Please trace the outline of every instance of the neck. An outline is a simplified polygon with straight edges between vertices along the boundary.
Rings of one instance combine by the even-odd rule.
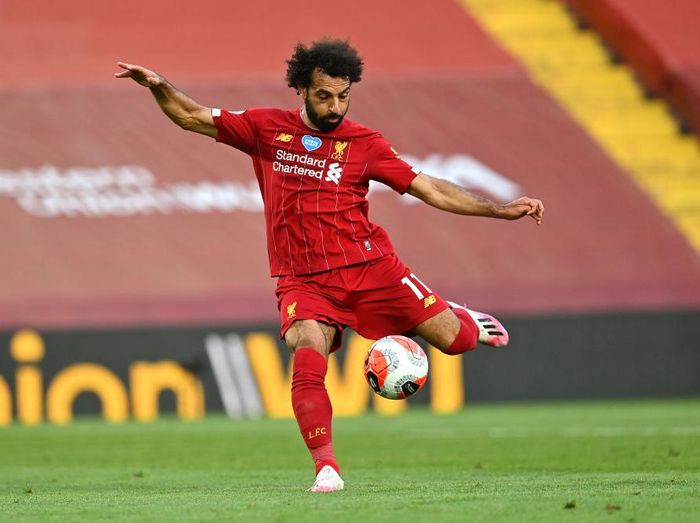
[[[319,131],[319,130],[309,119],[304,106],[302,106],[300,113],[300,115],[302,119],[306,126],[317,131]]]

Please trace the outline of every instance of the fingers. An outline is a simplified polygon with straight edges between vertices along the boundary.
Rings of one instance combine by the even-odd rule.
[[[120,78],[125,78],[132,77],[136,73],[143,72],[143,68],[140,66],[119,61],[116,61],[118,66],[126,70],[116,73],[115,72],[115,77]]]
[[[524,216],[530,216],[536,221],[538,225],[542,222],[544,211],[544,206],[541,200],[527,197],[522,197],[505,205],[504,207],[507,213],[506,218],[510,220],[516,220],[521,218]]]
[[[529,209],[526,214],[531,217],[540,225],[543,219],[544,207],[543,203],[540,200],[527,198],[523,198],[524,201],[522,203],[529,206]]]
[[[544,210],[544,206],[540,200],[534,200],[534,205],[532,209],[531,217],[536,221],[539,226],[542,222]]]
[[[136,71],[145,69],[142,66],[134,64],[125,63],[125,62],[118,61],[116,62],[118,66],[124,69]]]
[[[118,78],[126,78],[131,76],[131,72],[134,67],[132,64],[128,64],[123,62],[117,61],[117,65],[123,69],[125,69],[125,71],[117,72],[119,73],[114,73],[114,76]]]

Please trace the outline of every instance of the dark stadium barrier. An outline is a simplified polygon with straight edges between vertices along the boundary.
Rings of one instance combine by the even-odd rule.
[[[0,423],[7,423],[13,418],[30,425],[46,420],[53,423],[67,423],[75,413],[93,413],[101,411],[106,421],[121,422],[131,418],[140,421],[152,421],[161,410],[176,412],[180,418],[190,420],[202,417],[206,411],[223,410],[232,416],[248,416],[291,417],[289,356],[269,326],[239,328],[171,328],[111,331],[38,332],[33,330],[20,330],[0,337],[0,370]],[[375,410],[387,414],[399,413],[407,406],[406,402],[390,402],[372,394],[362,372],[364,357],[371,342],[350,332],[342,350],[329,364],[327,383],[337,416],[359,415],[367,410],[372,396]],[[431,348],[429,352],[435,383],[429,393],[414,399],[419,403],[429,403],[436,412],[451,412],[463,406],[461,359],[447,357]]]
[[[46,331],[20,330],[0,335],[0,426],[15,422],[30,425],[46,421],[59,424],[70,422],[76,414],[100,414],[109,422],[154,421],[161,412],[176,413],[182,420],[195,420],[210,412],[224,411],[234,418],[265,416],[279,418],[291,417],[288,355],[270,326],[161,328],[110,331]],[[429,347],[431,370],[426,389],[407,401],[387,401],[373,394],[363,378],[362,361],[370,342],[353,333],[346,334],[344,346],[330,364],[327,384],[337,416],[356,416],[371,410],[384,415],[395,415],[412,405],[428,405],[433,411],[444,414],[456,411],[473,402],[580,399],[700,395],[700,351],[696,350],[700,334],[699,311],[563,316],[540,318],[504,318],[514,340],[510,349],[481,349],[452,359]]]

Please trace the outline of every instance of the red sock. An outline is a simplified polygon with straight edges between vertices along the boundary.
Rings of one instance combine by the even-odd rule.
[[[461,354],[475,348],[477,344],[479,333],[478,327],[469,314],[464,310],[455,308],[453,311],[460,321],[460,329],[455,339],[449,347],[443,350],[444,353],[451,355]]]
[[[292,389],[292,403],[295,416],[301,432],[302,437],[314,460],[317,474],[324,465],[330,465],[338,472],[340,472],[333,453],[331,426],[332,414],[332,406],[324,384],[325,377],[327,370],[327,362],[323,355],[311,348],[305,347],[296,349],[293,360]]]

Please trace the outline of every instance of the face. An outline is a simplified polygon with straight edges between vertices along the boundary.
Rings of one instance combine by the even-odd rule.
[[[306,116],[313,126],[322,132],[330,132],[339,126],[348,110],[349,106],[350,87],[351,83],[348,79],[331,77],[317,70],[312,75],[311,85],[307,88],[302,88],[300,92],[304,100]]]

